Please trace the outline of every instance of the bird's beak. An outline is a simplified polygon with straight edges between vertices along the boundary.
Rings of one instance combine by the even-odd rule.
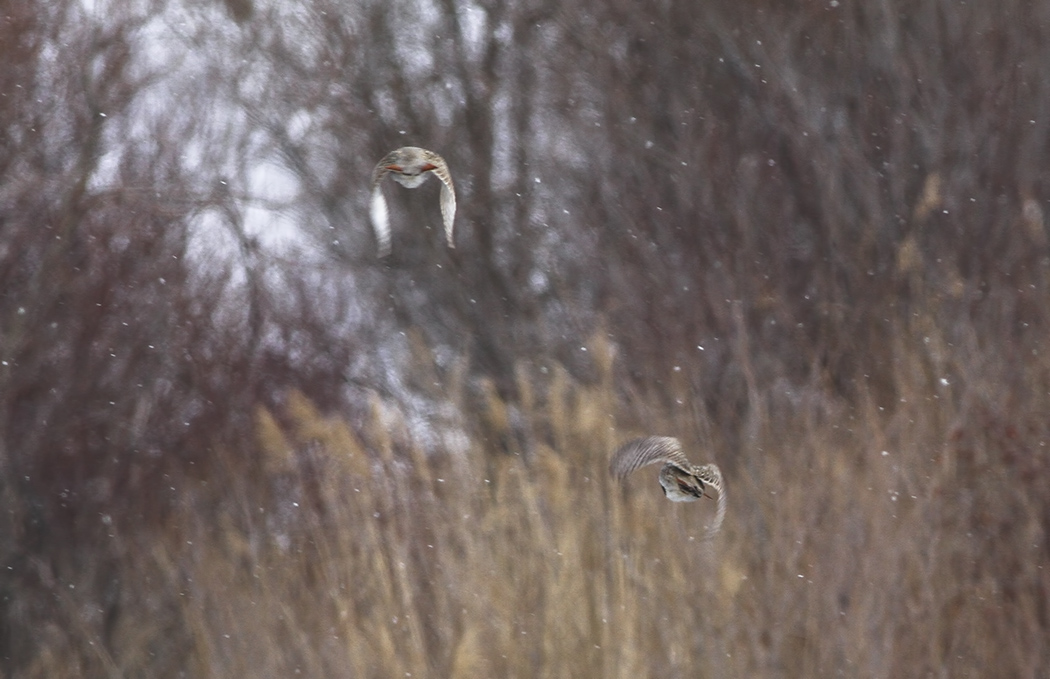
[[[391,171],[398,172],[400,172],[399,173],[403,171],[401,166],[395,165],[389,165],[385,166],[385,168]]]
[[[421,170],[422,172],[429,171],[437,169],[437,166],[429,163],[422,165]]]

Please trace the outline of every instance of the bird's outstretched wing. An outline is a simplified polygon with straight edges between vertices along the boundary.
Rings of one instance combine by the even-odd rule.
[[[370,218],[376,237],[378,258],[384,258],[390,254],[391,242],[391,234],[389,222],[389,210],[380,185],[384,177],[391,171],[388,166],[396,164],[401,149],[389,153],[380,160],[375,167],[372,174],[370,210]]]
[[[694,468],[694,472],[706,485],[714,489],[718,493],[716,512],[713,522],[707,531],[706,538],[712,537],[720,531],[726,513],[727,503],[723,480],[719,467],[715,464],[707,464]]]
[[[434,166],[432,172],[442,183],[440,198],[440,209],[442,214],[447,243],[450,248],[455,248],[453,234],[456,209],[456,199],[454,185],[448,166],[442,157],[435,153],[427,152],[433,157],[429,160]]]
[[[623,445],[613,454],[609,467],[610,474],[621,480],[634,471],[648,465],[658,463],[672,464],[681,468],[688,473],[693,467],[682,451],[681,445],[678,439],[670,437],[651,436],[633,440]]]
[[[392,151],[382,158],[376,165],[373,171],[371,188],[373,192],[377,189],[382,180],[390,171],[389,166],[393,165],[397,165],[403,149],[398,148]]]
[[[377,254],[380,259],[390,255],[391,245],[391,236],[388,207],[381,189],[378,185],[374,185],[371,196],[370,211],[370,218],[377,241]]]

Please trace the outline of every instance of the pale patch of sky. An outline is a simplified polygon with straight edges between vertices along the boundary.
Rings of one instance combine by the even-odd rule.
[[[465,4],[460,6],[458,14],[469,58],[476,61],[482,56],[488,37],[489,25],[487,12],[482,8],[476,5],[469,5]]]
[[[186,255],[187,260],[193,267],[203,271],[210,270],[227,262],[240,248],[238,240],[230,227],[224,215],[217,209],[208,209],[200,212],[190,224],[190,235]],[[243,272],[234,267],[234,283],[244,283]]]
[[[412,29],[395,36],[394,50],[407,78],[414,80],[430,77],[433,73],[435,65],[430,38],[440,27],[439,23],[440,13],[432,2],[420,1],[418,2],[402,2],[399,7],[399,26]]]
[[[286,125],[286,130],[290,140],[294,142],[302,141],[307,136],[314,124],[314,118],[310,111],[304,109],[300,109],[291,115]]]
[[[492,176],[490,180],[494,190],[505,190],[511,187],[517,175],[518,169],[513,161],[514,144],[516,140],[511,128],[510,103],[511,99],[510,94],[503,88],[496,94],[491,103],[492,108],[493,132],[493,161],[491,167]]]
[[[513,36],[513,27],[509,21],[503,21],[493,32],[493,37],[499,42],[504,45],[508,45],[511,43]]]
[[[115,14],[136,14],[148,11],[150,3],[143,1],[138,2],[119,0],[80,0],[81,7],[86,15],[96,19],[103,20]]]
[[[455,78],[447,77],[443,79],[443,90],[436,91],[432,101],[435,115],[439,125],[447,128],[453,124],[455,112],[461,108],[464,100],[463,92]]]
[[[397,105],[392,94],[389,89],[382,89],[375,92],[374,97],[376,104],[376,113],[378,117],[388,120],[395,119],[398,109]]]
[[[259,162],[250,169],[248,181],[248,190],[250,195],[255,196],[279,203],[292,201],[298,196],[300,189],[298,180],[282,165],[271,162]]]

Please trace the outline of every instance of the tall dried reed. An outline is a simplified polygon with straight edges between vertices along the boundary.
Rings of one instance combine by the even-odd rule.
[[[563,370],[518,366],[520,404],[503,403],[492,388],[448,393],[463,413],[470,397],[478,417],[460,422],[463,450],[414,437],[405,413],[376,398],[368,420],[355,427],[293,392],[280,409],[258,409],[254,464],[227,467],[218,479],[172,478],[180,498],[163,531],[111,532],[99,567],[52,583],[55,600],[49,623],[33,630],[34,659],[22,676],[215,676],[490,677],[1041,676],[1050,658],[1045,643],[1048,498],[1037,480],[1046,473],[1047,362],[1036,359],[1025,373],[1032,401],[996,404],[996,360],[969,376],[963,371],[976,356],[912,333],[895,342],[899,407],[887,409],[870,400],[852,408],[813,393],[761,393],[764,414],[750,438],[734,451],[690,435],[704,426],[684,420],[689,387],[667,380],[682,411],[646,410],[646,425],[620,425],[632,416],[615,387],[613,349],[599,334],[591,343],[601,377],[589,386],[576,383]],[[624,489],[612,485],[605,471],[609,451],[621,439],[645,432],[683,435],[696,459],[715,459],[725,469],[731,509],[722,535],[701,542],[714,503],[678,505],[664,501],[652,474],[636,474]]]

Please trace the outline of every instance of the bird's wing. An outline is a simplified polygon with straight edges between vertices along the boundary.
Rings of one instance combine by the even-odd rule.
[[[693,467],[683,453],[678,439],[671,437],[650,436],[631,441],[623,445],[613,454],[609,467],[610,473],[618,479],[622,479],[634,471],[644,466],[657,463],[669,463],[679,467],[686,471],[691,471]]]
[[[391,233],[389,223],[389,210],[381,189],[382,179],[390,172],[388,166],[396,163],[400,149],[398,149],[389,153],[380,160],[375,167],[372,174],[370,212],[370,219],[376,236],[378,257],[383,258],[390,254]]]
[[[390,254],[391,244],[391,235],[389,221],[388,207],[380,187],[375,185],[372,192],[370,208],[370,216],[377,243],[377,254],[379,258],[383,258]]]
[[[434,167],[431,171],[442,183],[440,198],[440,205],[448,246],[453,248],[455,247],[453,235],[456,201],[454,184],[446,162],[441,156],[429,151],[429,158]]]
[[[374,193],[382,180],[390,171],[387,166],[396,165],[402,149],[396,149],[385,156],[378,162],[373,171],[372,176],[371,190]]]
[[[694,472],[705,484],[715,489],[718,494],[716,513],[713,523],[708,529],[706,537],[708,538],[712,537],[720,531],[726,512],[726,494],[724,488],[723,479],[719,467],[715,464],[706,464],[698,467],[694,468]]]

